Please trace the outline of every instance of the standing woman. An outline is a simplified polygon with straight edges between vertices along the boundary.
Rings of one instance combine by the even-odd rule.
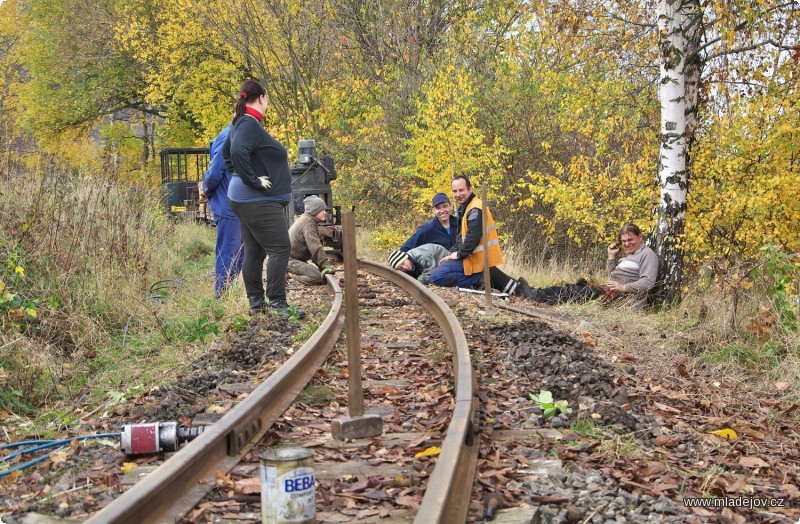
[[[265,89],[257,82],[247,79],[240,89],[230,132],[222,151],[226,167],[232,174],[228,195],[232,211],[239,217],[244,248],[244,259],[242,273],[249,304],[249,313],[253,315],[269,310],[287,316],[291,314],[286,298],[285,278],[291,248],[285,209],[292,197],[291,178],[286,148],[266,132],[261,123],[268,104]],[[269,255],[267,266],[266,301],[262,276],[264,260]],[[301,317],[305,314],[298,309],[292,314]]]

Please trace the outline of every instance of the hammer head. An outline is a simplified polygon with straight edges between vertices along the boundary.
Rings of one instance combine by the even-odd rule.
[[[497,492],[493,492],[488,494],[484,498],[484,510],[485,508],[484,517],[484,521],[493,521],[495,514],[498,509],[502,508],[504,502],[503,498],[501,494]]]

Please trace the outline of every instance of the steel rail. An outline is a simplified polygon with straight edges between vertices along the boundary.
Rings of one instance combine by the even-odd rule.
[[[426,491],[414,522],[418,524],[445,523],[464,523],[467,517],[477,461],[479,442],[475,419],[479,401],[475,393],[477,389],[466,337],[458,320],[444,301],[413,278],[382,264],[360,259],[359,264],[367,271],[389,280],[402,288],[436,319],[453,354],[455,385],[455,407],[434,469],[427,483]]]
[[[344,322],[342,291],[335,279],[327,275],[328,288],[333,297],[331,309],[320,327],[308,341],[277,370],[240,403],[217,422],[167,460],[155,470],[90,518],[87,522],[99,524],[120,523],[174,523],[193,508],[213,485],[216,471],[228,472],[238,463],[243,455],[268,429],[275,420],[288,408],[324,362],[340,335]]]
[[[538,312],[509,305],[499,301],[493,305],[509,311],[539,319],[556,323],[571,327],[578,323],[578,319],[575,318],[568,315],[548,312]]]

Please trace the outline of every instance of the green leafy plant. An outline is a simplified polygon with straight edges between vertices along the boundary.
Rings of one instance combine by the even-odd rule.
[[[600,438],[602,435],[602,430],[595,425],[591,420],[578,420],[570,426],[571,431],[582,437],[591,438]]]
[[[797,283],[800,279],[800,268],[798,264],[798,255],[794,253],[788,254],[783,252],[780,246],[765,246],[760,249],[764,258],[764,264],[755,270],[755,276],[764,286],[766,292],[772,299],[773,304],[784,328],[788,330],[794,330],[798,328],[798,318],[796,308],[796,301],[800,296],[800,292],[797,288]]]
[[[204,315],[196,319],[185,324],[182,336],[182,339],[188,342],[205,342],[206,337],[210,335],[219,335],[219,326],[218,322]]]
[[[22,323],[33,321],[37,316],[37,308],[40,302],[40,298],[28,298],[18,288],[23,285],[23,281],[25,277],[25,266],[19,253],[13,252],[6,259],[0,260],[0,313],[7,315],[18,328]]]
[[[317,326],[312,324],[308,324],[300,331],[291,338],[294,343],[300,344],[304,343],[316,332]],[[290,305],[290,310],[291,312],[291,307],[295,307]]]
[[[181,319],[168,319],[163,322],[163,327],[166,334],[164,339],[171,340],[176,339],[185,342],[199,342],[203,343],[209,335],[218,335],[220,331],[219,322],[204,315],[202,315],[196,319],[189,320]]]
[[[237,315],[231,324],[231,329],[236,332],[242,329],[247,323],[249,317],[242,315]]]
[[[572,409],[568,407],[568,403],[566,400],[562,400],[554,402],[553,397],[551,392],[546,390],[540,390],[538,395],[532,393],[528,396],[536,402],[543,409],[543,416],[547,419],[552,418],[558,414],[568,414],[572,412]]]
[[[290,315],[288,320],[292,322],[299,322],[300,318],[299,314],[298,313],[299,309],[295,304],[291,304],[288,309],[289,315]]]

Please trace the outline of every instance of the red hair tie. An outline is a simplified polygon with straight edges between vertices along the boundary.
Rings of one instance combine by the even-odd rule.
[[[241,95],[242,98],[246,100],[248,97],[246,92],[242,92]]]

